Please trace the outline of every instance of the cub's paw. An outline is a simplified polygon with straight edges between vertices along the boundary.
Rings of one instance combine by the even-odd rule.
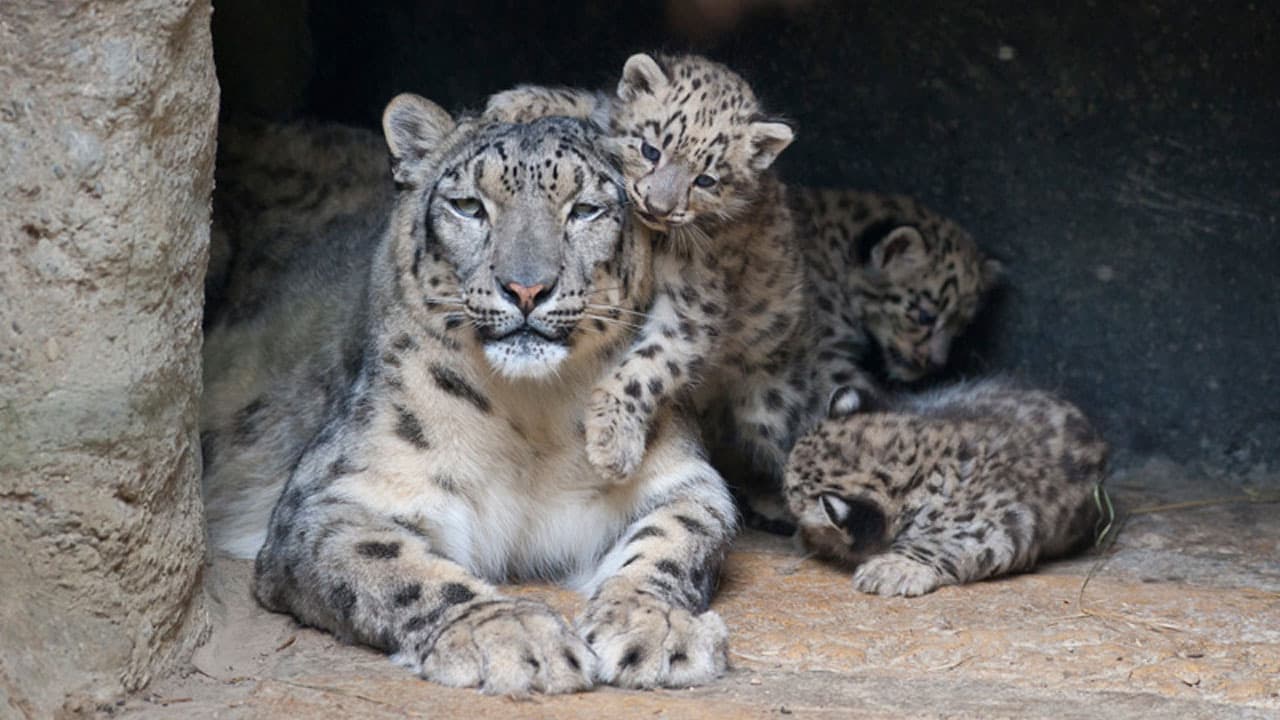
[[[863,592],[883,595],[918,596],[931,592],[943,584],[943,578],[934,568],[902,555],[890,553],[872,557],[858,566],[853,576],[853,582],[856,589]]]
[[[424,651],[419,672],[422,677],[446,685],[458,687],[475,687],[487,694],[525,695],[533,692],[558,693],[581,691],[592,687],[596,664],[595,655],[561,616],[549,607],[533,601],[501,599],[478,602],[462,607]],[[404,662],[403,650],[395,659]]]
[[[710,611],[697,615],[646,595],[638,595],[622,599],[602,600],[590,606],[579,622],[580,631],[598,657],[596,679],[607,684],[629,688],[685,687],[706,683],[721,675],[727,669],[728,629],[718,614]]]
[[[869,378],[859,376],[852,379],[846,384],[836,387],[831,394],[828,404],[828,417],[833,418],[847,417],[857,412],[866,412],[881,409],[885,402],[882,390],[877,387]]]
[[[621,483],[631,476],[639,466],[645,454],[647,429],[646,419],[635,402],[623,400],[604,390],[597,389],[593,394],[592,401],[586,417],[586,448],[589,462],[611,482]]]
[[[856,413],[862,407],[862,400],[859,393],[855,388],[848,386],[840,386],[832,394],[828,404],[828,418],[842,418]]]
[[[511,123],[526,123],[544,116],[545,114],[538,114],[545,104],[538,93],[524,88],[514,88],[492,95],[489,99],[483,113],[485,118]]]

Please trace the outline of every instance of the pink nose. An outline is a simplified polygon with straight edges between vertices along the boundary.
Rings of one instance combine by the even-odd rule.
[[[541,284],[530,286],[521,285],[515,282],[509,282],[506,287],[517,297],[519,307],[524,314],[530,313],[537,304],[540,298],[540,294],[545,290],[545,286]]]

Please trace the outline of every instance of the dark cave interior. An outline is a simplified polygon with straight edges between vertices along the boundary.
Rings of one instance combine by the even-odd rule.
[[[748,78],[771,110],[795,122],[799,138],[778,163],[787,182],[908,193],[961,222],[1008,270],[1005,285],[954,354],[950,377],[1007,371],[1063,393],[1086,409],[1103,428],[1122,466],[1154,455],[1197,465],[1220,477],[1274,483],[1280,471],[1280,242],[1280,85],[1280,13],[1262,3],[1210,7],[1188,2],[1091,3],[854,3],[795,0],[743,2],[423,2],[388,0],[355,6],[335,0],[215,1],[214,40],[225,117],[319,118],[375,128],[383,104],[398,91],[414,91],[455,110],[480,106],[488,94],[521,82],[606,87],[631,53],[650,49],[693,50],[725,62]]]

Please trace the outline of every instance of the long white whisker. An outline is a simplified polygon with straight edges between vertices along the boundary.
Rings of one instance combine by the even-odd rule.
[[[641,330],[644,326],[640,324],[630,322],[616,318],[612,318],[605,316],[601,316],[588,313],[583,313],[583,318],[598,320],[606,323],[637,330]]]
[[[461,298],[423,296],[424,303],[431,305],[465,307],[465,301]]]
[[[612,311],[648,319],[651,314],[610,305],[587,303],[585,307],[593,309]]]

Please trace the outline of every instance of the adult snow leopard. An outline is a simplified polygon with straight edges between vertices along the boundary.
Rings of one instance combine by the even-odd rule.
[[[314,265],[297,269],[246,324],[215,327],[209,337],[210,370],[203,429],[208,462],[206,482],[214,544],[242,550],[264,540],[255,565],[255,595],[265,605],[348,640],[379,647],[429,680],[496,693],[568,692],[600,682],[633,687],[682,686],[708,681],[726,668],[727,629],[708,608],[722,556],[736,528],[733,504],[720,476],[709,466],[685,408],[674,403],[656,412],[646,458],[625,485],[606,480],[586,459],[584,420],[592,386],[630,345],[634,327],[624,318],[644,311],[652,297],[650,232],[631,223],[620,173],[600,151],[596,132],[581,122],[559,118],[515,125],[452,116],[420,97],[399,96],[382,118],[397,190],[389,222],[361,237],[318,243]],[[561,580],[591,597],[575,627],[542,603],[505,596],[491,583],[528,578]],[[268,522],[259,510],[279,496]]]

